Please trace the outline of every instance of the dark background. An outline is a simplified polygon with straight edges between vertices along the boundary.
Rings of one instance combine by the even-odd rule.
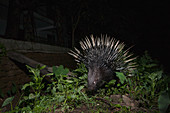
[[[40,7],[45,7],[46,10],[41,14],[54,21],[56,35],[57,33],[56,43],[51,43],[52,45],[56,45],[70,48],[76,46],[78,46],[80,39],[91,34],[99,36],[102,34],[107,34],[116,38],[124,42],[129,47],[134,44],[132,51],[137,55],[142,55],[145,50],[149,51],[149,53],[153,58],[159,60],[161,65],[162,63],[166,71],[169,71],[170,63],[170,53],[169,55],[170,47],[170,10],[169,3],[164,1],[146,1],[139,0],[133,1],[126,1],[118,0],[120,1],[108,0],[9,0],[8,10],[7,23],[6,31],[3,37],[8,38],[19,40],[27,40],[23,38],[26,32],[20,32],[26,29],[21,29],[17,26],[21,24],[21,19],[18,19],[23,12],[26,11],[30,12],[30,14],[34,12],[40,12]],[[31,41],[36,41],[34,37]],[[32,26],[36,30],[37,29]],[[34,19],[34,17],[31,18]]]

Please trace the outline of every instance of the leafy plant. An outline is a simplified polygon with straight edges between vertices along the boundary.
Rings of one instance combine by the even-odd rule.
[[[39,65],[35,68],[29,67],[31,66],[26,65],[30,73],[32,73],[32,75],[30,75],[30,76],[32,80],[28,83],[24,84],[21,90],[25,91],[24,92],[24,95],[20,101],[19,104],[19,106],[23,105],[27,106],[23,108],[22,111],[26,111],[24,110],[35,108],[41,101],[39,100],[43,97],[40,96],[43,94],[43,88],[45,87],[45,83],[43,81],[44,77],[52,74],[50,73],[46,75],[42,75],[41,77],[40,72],[40,70],[44,69],[47,66],[44,66],[40,67]]]
[[[168,88],[166,91],[162,91],[158,99],[158,103],[160,112],[162,113],[166,113],[166,112],[168,108],[169,105],[170,107],[170,96],[168,90]]]
[[[28,97],[30,98],[28,99],[34,99],[35,97],[35,101],[40,95],[41,91],[44,87],[44,83],[42,83],[43,78],[47,75],[40,76],[40,70],[45,68],[45,66],[41,67],[37,66],[37,68],[35,68],[35,69],[27,65],[26,65],[29,71],[30,72],[34,74],[32,75],[30,75],[32,79],[32,81],[28,83],[25,84],[22,88],[22,90],[27,90],[25,89],[29,87],[32,88],[33,92],[34,93],[30,93]]]
[[[162,68],[158,66],[158,62],[154,60],[149,56],[147,52],[145,52],[145,54],[141,57],[138,58],[136,62],[138,63],[138,66],[134,73],[135,76],[128,77],[128,78],[123,75],[123,73],[117,72],[116,73],[117,78],[118,76],[118,80],[112,80],[105,85],[106,88],[105,88],[100,91],[104,92],[108,92],[106,94],[106,95],[119,94],[128,94],[133,98],[140,101],[142,104],[142,106],[147,107],[157,106],[157,102],[156,104],[159,95],[161,95],[161,91],[163,91],[168,87],[167,82],[168,84],[168,79],[166,75],[163,72]],[[116,82],[119,80],[121,82]],[[101,93],[99,94],[105,94],[103,93],[99,92]],[[163,96],[160,97],[163,98]],[[107,87],[107,91],[106,90]]]
[[[50,87],[52,86],[51,90],[53,95],[55,95],[55,97],[59,98],[59,99],[62,104],[62,109],[66,109],[67,110],[71,108],[72,109],[73,102],[75,103],[79,103],[79,100],[86,99],[87,99],[86,95],[82,92],[80,91],[84,88],[84,84],[82,85],[80,85],[81,82],[79,81],[83,80],[82,77],[77,78],[75,77],[70,77],[67,75],[69,71],[66,67],[64,70],[63,66],[59,66],[58,68],[54,67],[53,68],[53,73],[55,74],[55,78],[52,79],[57,81],[53,81],[52,85]]]
[[[116,72],[116,79],[112,80],[106,84],[104,88],[99,89],[97,94],[93,95],[88,95],[86,91],[87,83],[87,70],[84,64],[78,64],[78,68],[71,72],[68,68],[64,68],[62,65],[57,67],[53,66],[53,72],[46,75],[40,75],[40,71],[45,68],[45,66],[33,68],[27,65],[28,70],[32,73],[30,82],[25,84],[22,88],[24,92],[18,104],[11,112],[33,112],[37,113],[42,112],[56,112],[57,110],[60,112],[68,112],[74,110],[75,108],[82,107],[82,105],[86,105],[91,112],[110,112],[109,108],[110,106],[119,111],[115,112],[131,112],[131,108],[122,106],[118,103],[113,105],[110,96],[115,94],[118,95],[128,95],[135,100],[140,100],[141,107],[149,108],[151,109],[157,107],[157,101],[161,112],[166,111],[169,105],[169,96],[168,83],[169,79],[164,73],[155,60],[150,57],[146,51],[145,54],[137,59],[138,66],[136,70],[134,71],[133,76],[129,77],[125,76],[122,72]],[[13,99],[11,95],[6,101],[4,105],[11,104]],[[51,81],[50,83],[44,82],[44,76],[50,76]],[[102,101],[97,99],[98,97],[103,98]],[[15,89],[12,90],[9,93],[15,92]],[[105,104],[107,100],[110,104]],[[167,103],[162,102],[166,99]],[[120,104],[124,101],[120,100]]]
[[[121,84],[124,84],[125,81],[127,81],[127,79],[125,75],[121,72],[116,72],[116,75],[119,79]]]
[[[12,88],[10,90],[9,89],[7,93],[9,97],[5,99],[1,107],[4,107],[8,105],[9,103],[11,106],[11,110],[13,110],[13,107],[12,102],[15,96],[14,96],[17,92],[17,88],[15,83],[12,83]],[[0,93],[2,98],[4,98],[4,95],[2,91],[1,90],[0,88]]]
[[[27,66],[28,70],[32,73],[30,82],[25,84],[21,89],[25,91],[24,92],[18,104],[13,111],[14,112],[37,112],[55,111],[56,108],[61,108],[62,112],[63,111],[73,110],[75,106],[79,106],[82,102],[89,102],[90,98],[88,98],[84,91],[82,91],[85,86],[85,82],[87,78],[86,75],[82,76],[78,76],[76,79],[76,73],[80,73],[79,72],[81,69],[74,70],[74,74],[73,72],[72,75],[68,75],[69,71],[69,69],[65,68],[62,66],[57,67],[53,67],[53,73],[50,73],[46,75],[40,75],[40,70],[45,68],[45,66],[40,67],[40,66],[35,67],[37,68],[33,68],[29,66]],[[50,76],[52,83],[46,84],[43,80],[45,76]],[[4,103],[10,103],[8,101]],[[11,101],[12,103],[12,98]]]
[[[2,107],[3,107],[9,104],[11,105],[11,110],[13,110],[12,102],[14,98],[14,96],[10,97],[9,97],[3,102]]]
[[[158,103],[159,111],[162,113],[164,113],[169,112],[167,111],[169,106],[170,106],[170,92],[168,84],[170,83],[170,78],[169,77],[165,77],[165,80],[164,81],[166,89],[162,91],[161,92],[158,99]]]
[[[127,77],[121,72],[116,72],[116,75],[117,79],[112,80],[107,83],[106,83],[105,87],[107,88],[106,93],[107,91],[107,95],[116,94],[123,94],[125,91],[125,89],[127,85]]]
[[[143,102],[143,106],[148,107],[151,103],[155,105],[153,106],[156,106],[156,100],[158,99],[158,95],[159,97],[161,91],[165,90],[166,86],[165,81],[166,77],[164,73],[163,72],[162,68],[159,65],[158,67],[158,62],[154,60],[149,56],[147,52],[145,52],[145,54],[141,57],[138,58],[136,62],[138,63],[138,66],[136,71],[134,74],[135,76],[128,78],[128,82],[127,89],[129,90],[129,94],[134,98],[141,101],[142,104]]]

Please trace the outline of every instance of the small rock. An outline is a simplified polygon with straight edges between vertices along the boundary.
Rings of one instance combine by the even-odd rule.
[[[123,95],[122,96],[123,102],[127,105],[125,106],[130,106],[132,109],[136,107],[137,107],[137,103],[133,100],[128,97],[129,96]]]

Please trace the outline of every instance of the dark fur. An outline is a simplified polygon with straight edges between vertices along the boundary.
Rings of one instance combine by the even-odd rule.
[[[110,80],[114,78],[114,73],[111,69],[111,68],[102,67],[98,66],[95,62],[92,67],[88,67],[88,90],[91,91],[96,90],[104,84],[104,83],[109,81]]]

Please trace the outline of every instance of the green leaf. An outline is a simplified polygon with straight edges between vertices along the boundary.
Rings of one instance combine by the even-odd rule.
[[[80,92],[84,87],[85,86],[80,86],[77,91]]]
[[[73,83],[73,81],[71,80],[64,80],[68,83]]]
[[[62,77],[68,77],[68,75],[62,75]]]
[[[120,108],[123,107],[119,104],[115,104],[114,107]]]
[[[71,95],[66,95],[68,96],[65,98],[70,99],[72,98]]]
[[[158,71],[157,74],[157,79],[160,80],[161,79],[163,75],[163,71]]]
[[[54,74],[56,75],[57,73],[56,74],[57,68],[58,67],[54,66],[52,68]]]
[[[149,68],[157,66],[157,64],[150,64],[146,65],[147,68]]]
[[[105,86],[105,87],[109,87],[113,85],[115,85],[116,81],[117,80],[112,80],[108,82]]]
[[[29,85],[32,86],[36,83],[30,82]]]
[[[21,90],[25,90],[28,86],[31,86],[29,85],[31,84],[28,83],[24,84],[24,85]]]
[[[116,76],[120,79],[121,84],[123,84],[126,80],[127,82],[127,79],[125,75],[121,72],[116,72]]]
[[[170,98],[167,91],[163,91],[159,97],[158,102],[159,109],[161,113],[166,113],[167,110],[169,105],[170,105]]]
[[[32,113],[32,110],[30,106],[26,106],[28,107],[23,107],[22,110],[23,112],[21,113]]]
[[[40,69],[36,68],[33,68],[27,65],[25,66],[28,68],[29,72],[33,73],[33,77],[35,78],[36,76],[40,76]],[[38,67],[38,66],[37,65],[37,67]]]
[[[66,99],[64,97],[66,96],[60,96],[59,95],[58,102],[62,102]]]
[[[56,77],[58,77],[58,75],[65,75],[69,73],[69,69],[66,68],[64,69],[63,65],[60,65],[58,68],[54,66],[53,67],[53,71]]]
[[[2,107],[6,106],[7,105],[13,101],[14,97],[14,96],[10,97],[9,97],[3,102]]]
[[[71,96],[72,99],[75,99],[77,96],[73,94]]]
[[[23,98],[24,100],[28,100],[29,99],[28,96],[24,96]]]
[[[34,99],[36,96],[32,93],[29,94],[29,99]]]
[[[54,96],[56,93],[56,88],[54,86],[51,91],[51,92]]]
[[[63,91],[63,85],[61,84],[56,85],[59,87],[57,87],[59,91]]]
[[[112,85],[114,85],[116,82],[116,80],[112,80],[107,84]]]
[[[30,73],[31,72],[33,72],[31,71],[35,68],[33,68],[28,65],[26,65],[26,66]]]
[[[78,62],[78,68],[74,70],[75,72],[86,73],[87,73],[87,70],[84,64],[83,63],[79,64]]]
[[[118,83],[117,85],[119,88],[120,84],[120,83]]]
[[[46,76],[50,76],[54,74],[53,73],[50,73],[46,74]]]
[[[41,66],[39,69],[41,70],[45,68],[47,66],[45,65]]]

